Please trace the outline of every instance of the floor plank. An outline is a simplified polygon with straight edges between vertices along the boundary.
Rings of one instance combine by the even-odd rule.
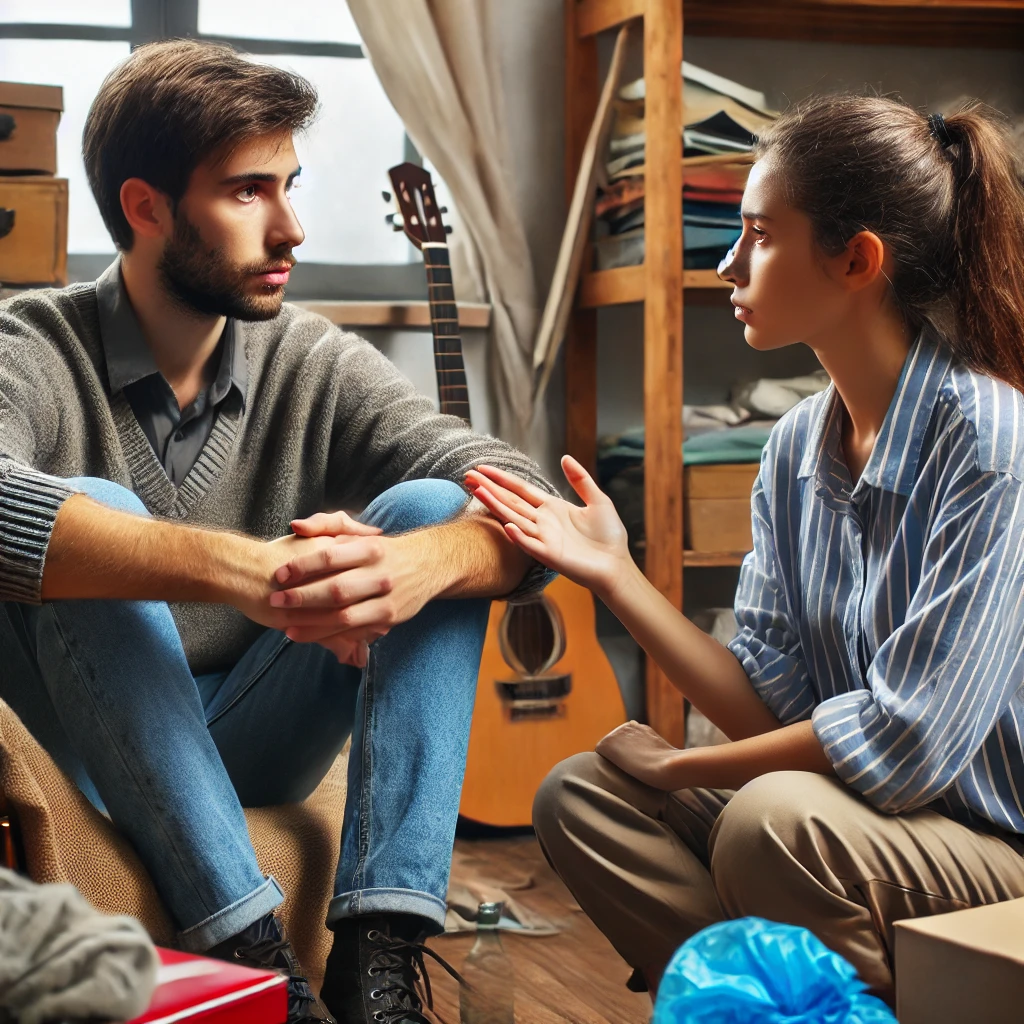
[[[517,901],[565,927],[557,936],[527,937],[502,932],[502,942],[512,962],[515,978],[515,1024],[646,1024],[652,1011],[649,996],[630,992],[624,985],[631,971],[577,905],[566,888],[548,866],[534,837],[518,837],[509,839],[457,840],[457,852],[473,857],[496,880],[528,874],[535,880],[531,888],[514,892]],[[437,967],[430,971],[436,1015],[447,1024],[459,1021],[458,985]],[[429,945],[459,970],[474,941],[473,934],[439,936]],[[457,858],[452,881],[459,881],[459,863]]]

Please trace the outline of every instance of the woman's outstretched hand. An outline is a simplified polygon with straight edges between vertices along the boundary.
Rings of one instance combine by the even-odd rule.
[[[629,554],[626,531],[611,502],[581,465],[569,456],[564,456],[561,465],[567,480],[585,504],[581,507],[544,492],[518,477],[493,467],[480,466],[466,474],[466,484],[474,494],[503,525],[509,538],[528,554],[555,571],[599,593],[606,593],[625,570],[633,565]]]

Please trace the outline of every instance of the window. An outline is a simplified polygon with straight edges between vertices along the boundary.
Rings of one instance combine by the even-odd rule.
[[[89,191],[81,156],[81,138],[88,109],[105,76],[138,44],[156,39],[186,36],[227,42],[254,59],[289,68],[308,78],[320,92],[322,108],[318,121],[296,144],[303,170],[302,187],[294,194],[294,205],[307,234],[289,290],[292,297],[415,297],[425,294],[418,256],[402,234],[389,231],[384,219],[389,210],[379,194],[388,187],[387,167],[418,157],[361,48],[357,28],[343,0],[295,0],[283,7],[279,0],[88,0],[0,0],[0,76],[5,80],[63,85],[65,108],[58,135],[58,173],[69,179],[69,273],[72,280],[93,279],[109,262],[115,249]]]

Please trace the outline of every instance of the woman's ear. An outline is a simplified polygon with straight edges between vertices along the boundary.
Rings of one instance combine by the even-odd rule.
[[[885,277],[884,264],[886,257],[885,245],[878,235],[870,231],[864,230],[851,237],[843,252],[829,260],[829,274],[839,286],[849,291],[859,291],[872,285],[881,277]]]

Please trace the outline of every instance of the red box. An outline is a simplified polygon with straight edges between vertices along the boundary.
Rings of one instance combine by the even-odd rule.
[[[154,993],[148,1011],[129,1024],[174,1024],[179,1021],[207,1024],[285,1024],[287,1017],[287,981],[284,976],[270,971],[255,970],[227,962],[159,948],[161,963]]]

